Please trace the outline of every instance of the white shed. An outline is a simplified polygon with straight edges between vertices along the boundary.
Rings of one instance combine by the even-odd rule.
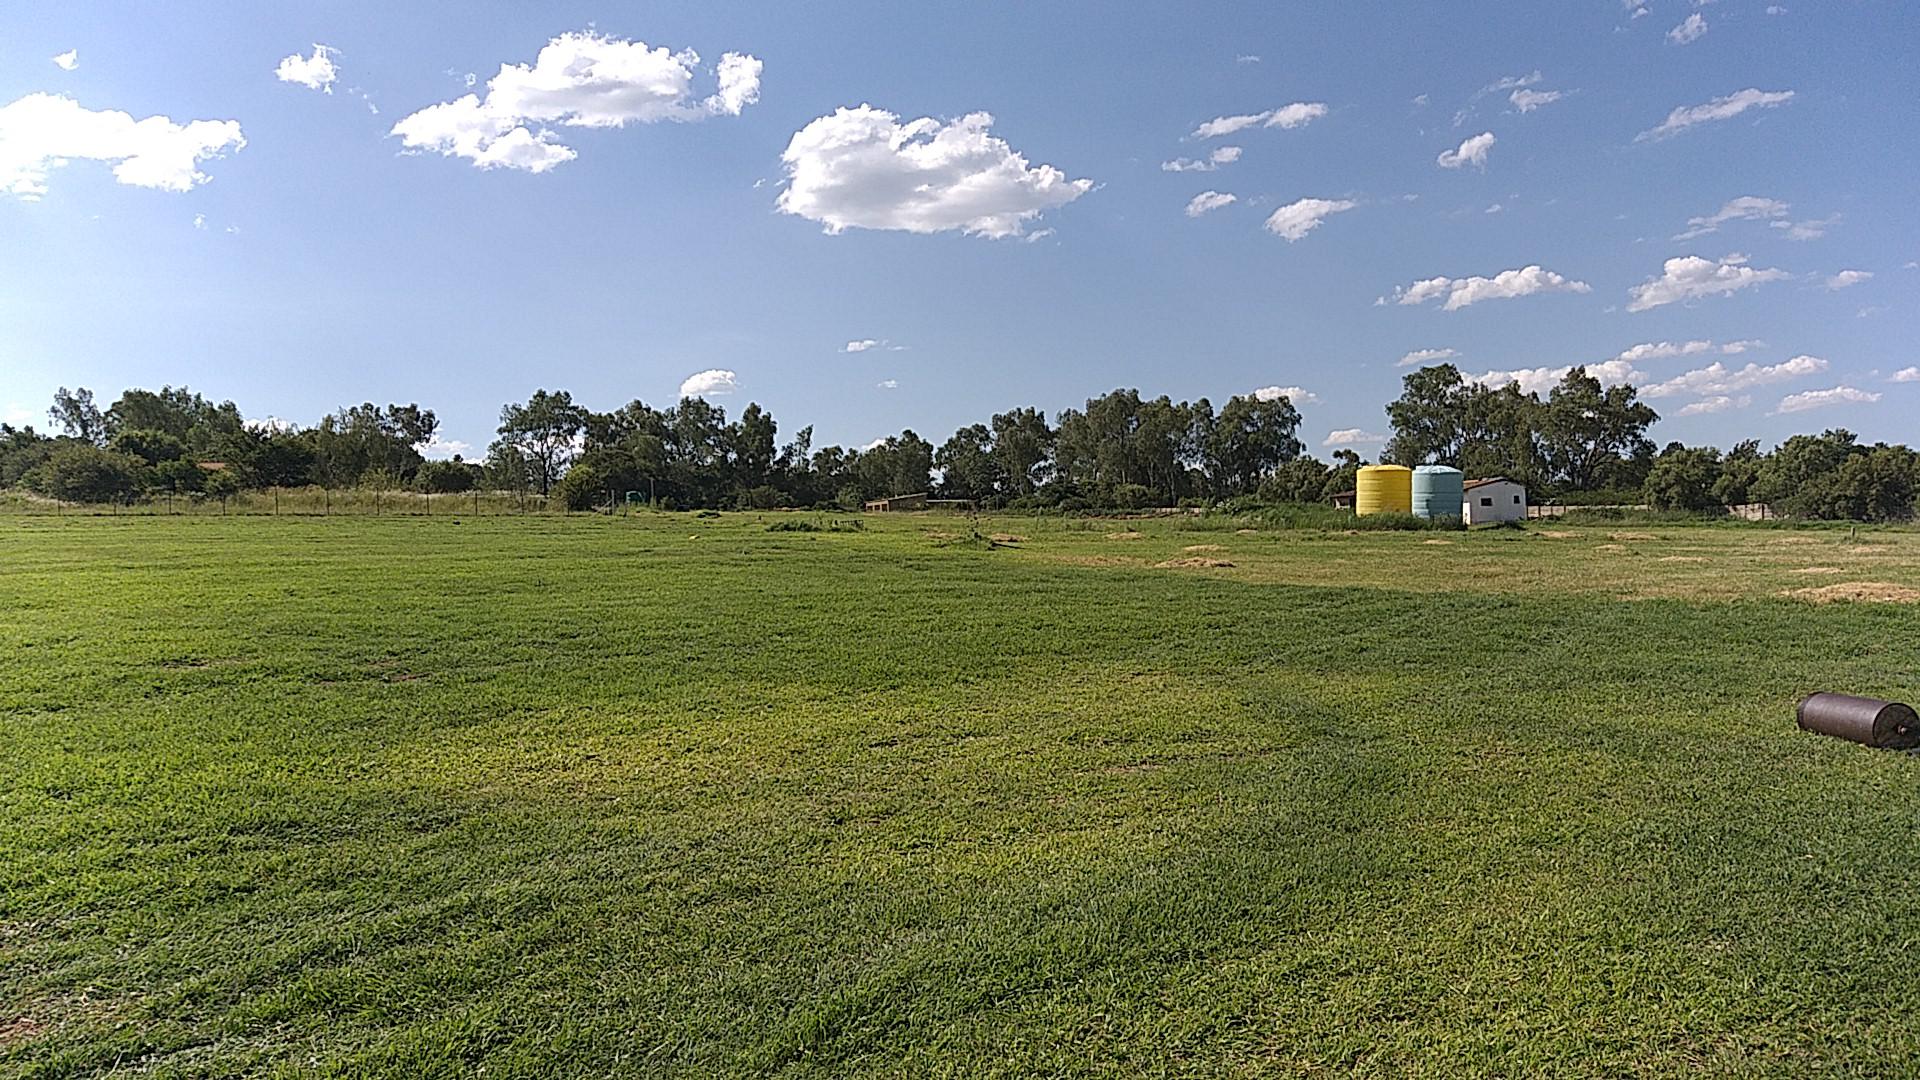
[[[1466,524],[1473,525],[1496,522],[1525,520],[1527,516],[1526,488],[1524,484],[1502,477],[1468,480],[1464,485],[1464,518]]]

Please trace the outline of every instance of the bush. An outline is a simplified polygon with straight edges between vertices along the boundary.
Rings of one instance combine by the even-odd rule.
[[[131,455],[102,449],[86,443],[73,442],[57,448],[28,475],[28,485],[35,491],[60,499],[79,502],[104,502],[131,496],[139,490],[144,466],[140,459]]]
[[[420,490],[429,493],[449,494],[470,491],[475,485],[476,479],[475,475],[476,469],[459,462],[434,460],[423,463],[416,476],[416,484]]]
[[[567,509],[577,511],[591,509],[600,495],[606,491],[605,479],[598,469],[586,464],[574,464],[552,489],[551,496],[559,500]]]

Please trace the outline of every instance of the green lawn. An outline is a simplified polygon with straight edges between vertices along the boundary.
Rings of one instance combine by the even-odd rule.
[[[1816,688],[1914,698],[1920,611],[1913,603],[1812,603],[1794,590],[1920,597],[1920,533],[1651,526],[1434,534],[1237,531],[1230,522],[997,520],[991,547],[953,517],[868,518],[864,531],[768,532],[767,522],[825,517],[0,519],[0,1075],[674,1076],[1911,1075],[1920,1072],[1920,760],[1796,732],[1792,703]]]

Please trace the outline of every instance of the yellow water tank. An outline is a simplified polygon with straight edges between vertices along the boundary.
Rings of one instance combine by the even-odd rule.
[[[1383,513],[1411,514],[1412,510],[1412,469],[1397,465],[1371,465],[1358,469],[1355,508],[1356,515]]]

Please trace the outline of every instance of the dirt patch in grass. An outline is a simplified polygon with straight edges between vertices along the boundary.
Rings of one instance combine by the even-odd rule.
[[[1769,539],[1767,543],[1773,546],[1812,545],[1822,543],[1818,538],[1805,536],[1786,536]]]
[[[1120,532],[1111,532],[1106,535],[1107,539],[1112,540],[1134,540],[1143,538],[1143,534],[1137,531],[1122,531]]]
[[[1614,532],[1609,534],[1609,539],[1616,541],[1652,541],[1660,539],[1656,535],[1643,532]]]
[[[1455,541],[1443,539],[1428,539],[1421,542],[1425,545],[1451,545]]]
[[[1030,538],[1023,535],[1007,533],[994,533],[989,536],[990,540],[996,543],[1009,544],[1027,542]]]
[[[1826,586],[1788,590],[1785,595],[1815,603],[1849,602],[1904,603],[1920,603],[1920,589],[1890,583],[1872,582],[1844,582]]]
[[[1221,545],[1213,544],[1196,544],[1183,547],[1183,552],[1190,553],[1207,553],[1224,551],[1225,550]]]
[[[1705,563],[1709,561],[1707,558],[1699,556],[1672,555],[1661,557],[1658,561],[1666,563]]]
[[[44,1030],[42,1024],[30,1017],[23,1016],[7,1021],[0,1021],[0,1046],[5,1046],[32,1038],[38,1035]]]
[[[930,531],[925,534],[928,539],[938,542],[945,542],[955,540],[959,538],[958,534],[947,531]]]
[[[1246,528],[1234,530],[1236,535],[1255,535],[1258,533],[1258,529]]]
[[[1827,566],[1810,566],[1789,571],[1791,573],[1799,575],[1826,575],[1844,573],[1843,568]]]
[[[1153,565],[1157,568],[1165,569],[1188,568],[1229,568],[1233,566],[1232,562],[1221,559],[1197,556],[1171,559]]]
[[[1149,565],[1143,558],[1109,555],[1058,555],[1058,561],[1070,565],[1107,568],[1140,568]]]
[[[1622,552],[1627,550],[1625,545],[1617,543],[1596,545],[1595,550],[1605,552]]]
[[[1556,530],[1543,530],[1538,534],[1543,537],[1553,539],[1567,539],[1576,537],[1578,534],[1572,531]]]

